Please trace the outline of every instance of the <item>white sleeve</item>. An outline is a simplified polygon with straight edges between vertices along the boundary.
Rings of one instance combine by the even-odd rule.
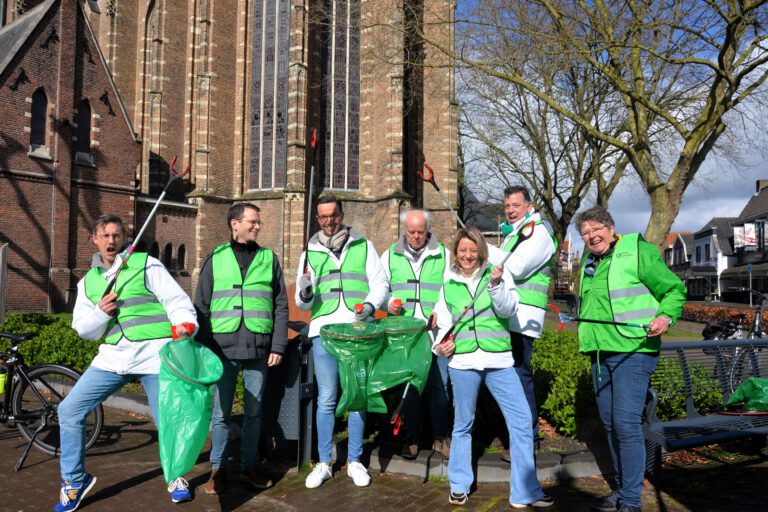
[[[436,354],[435,349],[439,343],[443,338],[450,328],[452,324],[452,316],[445,300],[444,295],[444,288],[441,288],[439,294],[439,298],[432,312],[436,315],[437,331],[432,341],[432,351]]]
[[[197,321],[194,306],[191,300],[178,283],[174,280],[160,261],[148,255],[146,271],[146,282],[148,290],[152,292],[163,306],[165,310],[169,320],[172,325],[179,325],[185,323],[191,323],[195,325],[197,330]]]
[[[505,318],[510,318],[516,314],[519,301],[519,296],[513,279],[511,275],[505,267],[500,284],[494,287],[489,285],[488,291],[492,301],[494,310],[498,316]]]
[[[366,273],[369,280],[369,292],[364,301],[372,304],[376,310],[381,307],[389,290],[389,282],[383,269],[378,255],[372,243],[367,239],[368,253],[366,264]]]
[[[73,312],[72,327],[82,339],[97,340],[103,337],[111,317],[105,313],[86,296],[84,287],[85,277],[77,283],[77,294],[75,306]]]
[[[505,263],[505,269],[509,271],[515,279],[525,279],[529,277],[544,266],[552,257],[555,251],[554,243],[551,238],[548,231],[542,224],[536,226],[530,239],[523,241]],[[502,258],[506,255],[503,250]],[[499,262],[491,262],[498,264]]]
[[[305,250],[300,257],[299,265],[297,271],[294,299],[295,305],[301,310],[311,310],[314,299],[314,294],[311,302],[304,302],[300,296],[300,289],[298,285],[300,278],[304,275],[305,258],[307,257],[307,253]],[[308,266],[308,270],[314,285],[315,279],[314,272],[312,268]]]

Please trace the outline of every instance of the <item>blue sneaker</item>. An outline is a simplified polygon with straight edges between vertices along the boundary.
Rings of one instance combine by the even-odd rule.
[[[182,477],[178,477],[169,484],[167,489],[171,494],[171,501],[174,503],[178,503],[187,502],[192,500],[192,495],[188,488],[188,482]]]
[[[85,496],[91,489],[94,485],[96,481],[95,477],[88,474],[86,480],[81,483],[71,483],[63,482],[61,486],[59,502],[55,507],[55,512],[70,512],[76,510]]]

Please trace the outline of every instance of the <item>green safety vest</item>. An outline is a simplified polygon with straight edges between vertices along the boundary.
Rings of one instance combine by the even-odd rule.
[[[210,307],[211,315],[211,329],[214,334],[220,334],[236,332],[243,321],[250,332],[263,334],[272,333],[274,312],[272,283],[273,279],[273,251],[261,247],[253,258],[244,278],[231,246],[228,242],[215,248],[212,254],[213,288]]]
[[[548,307],[548,296],[552,273],[552,269],[557,249],[557,240],[550,234],[555,245],[555,255],[543,266],[533,274],[526,279],[520,279],[515,276],[515,282],[520,299],[520,303],[544,309]],[[501,248],[507,253],[518,239],[517,233],[507,239]],[[536,226],[543,226],[542,221],[536,221]]]
[[[146,288],[145,271],[148,258],[147,253],[133,253],[121,270],[113,290],[118,296],[116,314],[110,319],[105,336],[105,344],[116,345],[122,337],[132,341],[140,341],[167,338],[171,337],[171,324],[164,308],[155,295]],[[85,275],[84,286],[85,294],[94,305],[99,303],[109,283],[103,276],[104,268],[93,268]]]
[[[638,275],[639,243],[642,239],[641,235],[635,233],[622,236],[615,246],[610,260],[606,260],[609,264],[607,284],[610,304],[613,321],[647,324],[654,319],[658,311],[659,303],[648,289],[640,280]],[[626,338],[642,339],[647,337],[647,332],[641,327],[615,326],[618,332]],[[581,262],[581,275],[584,276],[584,268],[590,252],[586,249]],[[580,291],[583,300],[585,287],[582,286]]]
[[[355,305],[364,301],[369,291],[368,278],[366,272],[367,250],[367,243],[365,237],[350,242],[344,259],[339,269],[336,259],[331,257],[328,253],[321,251],[308,250],[307,255],[309,266],[313,269],[316,281],[312,309],[312,319],[332,314],[341,306],[341,297],[346,308],[353,312]]]
[[[443,276],[445,267],[444,248],[443,244],[438,243],[440,254],[427,256],[422,265],[419,276],[416,277],[410,262],[403,253],[395,251],[395,243],[389,248],[390,288],[395,298],[403,302],[403,314],[407,316],[413,316],[417,304],[421,304],[422,311],[426,317],[430,316],[439,297],[439,292],[443,284]]]
[[[487,352],[505,352],[511,350],[508,319],[498,317],[492,306],[492,302],[489,292],[485,289],[472,308],[459,323],[454,331],[455,353],[458,354],[474,352],[479,348]],[[445,300],[452,315],[452,322],[456,322],[473,297],[465,283],[449,279],[444,285],[444,292]],[[490,278],[491,268],[487,268],[477,287],[482,287]]]

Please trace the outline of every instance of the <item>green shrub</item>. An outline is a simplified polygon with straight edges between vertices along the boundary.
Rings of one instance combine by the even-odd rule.
[[[658,393],[659,401],[656,412],[656,416],[663,421],[686,417],[686,407],[685,388],[682,370],[676,357],[661,357],[654,373],[651,378],[651,387]],[[720,385],[710,369],[700,362],[688,361],[688,368],[692,375],[694,390],[694,404],[698,412],[702,414],[722,408],[723,402],[723,396]]]
[[[85,370],[98,351],[99,342],[81,339],[71,327],[71,314],[35,314],[23,313],[7,315],[1,331],[11,333],[36,333],[35,337],[21,344],[20,351],[28,365],[47,363],[57,363],[69,366],[81,372]],[[4,340],[0,346],[4,350],[8,350],[10,344],[9,340]]]
[[[537,396],[537,401],[540,405],[540,413],[558,431],[564,434],[582,438],[591,433],[599,422],[591,380],[591,368],[589,358],[578,352],[578,341],[575,333],[566,331],[559,333],[546,329],[540,339],[535,342],[531,363]]]

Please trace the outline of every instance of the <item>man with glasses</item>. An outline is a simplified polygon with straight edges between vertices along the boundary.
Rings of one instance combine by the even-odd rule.
[[[536,223],[533,233],[529,239],[519,245],[515,251],[507,260],[505,266],[514,279],[520,299],[520,303],[516,314],[509,319],[509,323],[515,370],[521,382],[531,412],[534,447],[538,446],[539,431],[538,424],[538,413],[534,389],[533,375],[530,364],[534,341],[541,337],[546,310],[548,306],[548,294],[552,272],[553,259],[556,249],[556,243],[548,228],[543,224],[540,215],[534,210],[530,193],[525,186],[509,186],[504,191],[504,203],[505,227],[509,232],[501,246],[501,250],[491,246],[490,260],[494,263],[499,263],[515,243],[520,229],[524,225],[532,221]],[[505,450],[500,458],[509,463],[509,451]]]
[[[224,370],[221,380],[214,387],[214,408],[212,426],[211,475],[203,490],[208,494],[218,495],[225,490],[229,442],[231,410],[239,371],[242,369],[244,389],[244,415],[241,433],[240,460],[240,480],[257,489],[272,487],[272,479],[259,467],[260,461],[258,449],[262,419],[261,414],[268,369],[281,363],[287,342],[288,303],[283,274],[278,257],[270,250],[257,244],[257,238],[262,227],[259,207],[249,203],[237,203],[230,208],[227,215],[227,224],[231,237],[229,242],[215,248],[202,264],[196,292],[195,302],[201,327],[198,339],[210,345],[220,356]]]
[[[427,320],[432,313],[443,285],[446,263],[449,259],[445,247],[430,230],[429,212],[415,209],[403,213],[401,220],[405,228],[403,236],[381,255],[382,266],[389,282],[387,308],[389,315],[404,315]],[[430,414],[433,442],[432,448],[448,458],[450,453],[451,405],[448,393],[448,360],[443,356],[433,355],[427,383],[430,397]],[[404,459],[413,460],[418,456],[418,441],[420,437],[421,417],[421,405],[418,392],[411,386],[401,409],[406,420],[404,429],[406,440],[401,454]]]
[[[93,257],[92,268],[77,285],[78,292],[73,314],[72,327],[83,339],[103,340],[96,357],[58,408],[61,452],[60,461],[62,480],[59,502],[55,508],[55,512],[69,512],[75,510],[96,482],[96,477],[87,473],[85,467],[85,419],[92,410],[127,383],[140,380],[144,388],[153,418],[157,423],[158,376],[160,365],[159,350],[171,339],[172,327],[178,337],[189,337],[197,327],[195,311],[192,302],[159,261],[145,253],[134,252],[123,267],[111,292],[105,295],[108,284],[120,268],[123,259],[119,254],[123,244],[124,230],[120,217],[108,214],[101,216],[94,221],[91,237],[99,252]],[[179,503],[193,499],[186,480],[180,476],[168,485],[172,502]]]
[[[662,334],[681,316],[687,289],[664,263],[656,247],[644,241],[640,234],[616,235],[613,218],[604,207],[595,206],[579,214],[576,223],[585,244],[580,276],[581,303],[578,316],[583,319],[625,323],[650,324],[649,330],[638,327],[589,323],[583,320],[578,327],[579,351],[591,356],[593,385],[600,417],[607,434],[614,471],[614,492],[592,502],[592,509],[607,512],[637,512],[641,510],[641,497],[646,456],[642,423],[642,417],[649,381],[658,361]]]
[[[309,329],[318,388],[317,416],[316,414],[319,460],[305,481],[306,488],[316,488],[332,476],[331,466],[332,445],[338,384],[339,385],[337,360],[323,349],[319,336],[321,327],[329,324],[371,320],[375,310],[383,303],[388,287],[387,279],[373,245],[358,230],[343,223],[344,217],[341,201],[333,196],[325,196],[317,202],[317,219],[321,229],[309,240],[307,250],[301,257],[298,270],[295,302],[300,309],[312,311]],[[350,410],[348,424],[348,448],[347,473],[357,486],[368,486],[371,480],[368,470],[359,462],[362,452],[365,412]]]

